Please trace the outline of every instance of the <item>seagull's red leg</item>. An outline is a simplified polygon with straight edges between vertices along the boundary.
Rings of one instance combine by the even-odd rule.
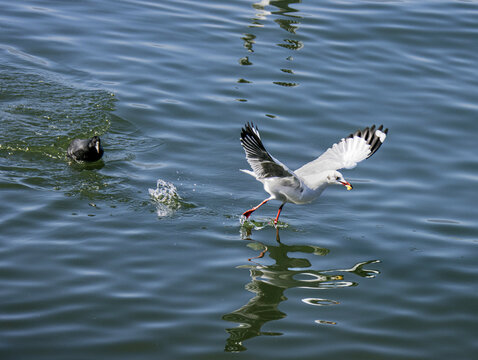
[[[283,202],[279,208],[277,215],[274,221],[274,225],[277,225],[278,220],[283,207],[286,204],[284,203]]]
[[[242,215],[246,217],[246,219],[248,219],[252,213],[265,203],[271,199],[269,198],[267,198],[258,205],[244,212]]]

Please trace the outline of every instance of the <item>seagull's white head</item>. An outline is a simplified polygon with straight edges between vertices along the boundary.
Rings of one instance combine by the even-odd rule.
[[[343,176],[340,172],[333,170],[332,170],[327,173],[327,175],[326,179],[328,184],[337,184],[345,186],[347,190],[352,190],[352,186],[349,182],[345,180]]]

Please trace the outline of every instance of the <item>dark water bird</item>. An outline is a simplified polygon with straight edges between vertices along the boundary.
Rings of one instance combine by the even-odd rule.
[[[241,170],[262,182],[265,190],[271,196],[264,200],[258,205],[244,212],[243,218],[248,219],[253,212],[270,200],[277,200],[282,201],[273,224],[277,224],[282,209],[285,203],[305,204],[311,202],[319,196],[329,185],[336,184],[345,186],[347,190],[351,190],[352,186],[337,169],[353,169],[357,163],[370,157],[378,150],[387,137],[388,129],[383,130],[383,125],[377,128],[373,125],[362,130],[358,130],[332,146],[316,159],[304,165],[295,171],[291,170],[268,153],[263,144],[257,127],[252,124],[247,123],[242,130],[240,140],[246,154],[246,158],[253,171]]]
[[[71,158],[77,161],[93,162],[99,160],[103,155],[104,151],[101,145],[101,139],[97,136],[95,136],[90,139],[74,139],[70,144],[67,151],[67,155]]]

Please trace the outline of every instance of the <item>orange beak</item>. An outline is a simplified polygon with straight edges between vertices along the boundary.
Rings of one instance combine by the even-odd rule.
[[[345,186],[347,190],[352,190],[353,188],[351,184],[348,182],[346,181],[342,182],[343,181],[339,182],[344,186]]]

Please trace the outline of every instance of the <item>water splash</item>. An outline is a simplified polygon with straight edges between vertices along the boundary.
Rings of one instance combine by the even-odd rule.
[[[267,227],[272,227],[278,229],[287,228],[290,226],[287,223],[280,221],[276,224],[274,224],[274,219],[270,219],[266,221],[260,221],[252,219],[248,219],[244,216],[241,216],[240,221],[239,219],[240,225],[240,233],[241,239],[246,239],[250,238],[253,230],[258,231],[263,229]]]
[[[149,189],[148,191],[150,196],[156,205],[157,213],[158,217],[165,217],[171,215],[182,206],[181,198],[178,193],[176,187],[171,183],[165,181],[161,179],[158,179],[156,189]]]

